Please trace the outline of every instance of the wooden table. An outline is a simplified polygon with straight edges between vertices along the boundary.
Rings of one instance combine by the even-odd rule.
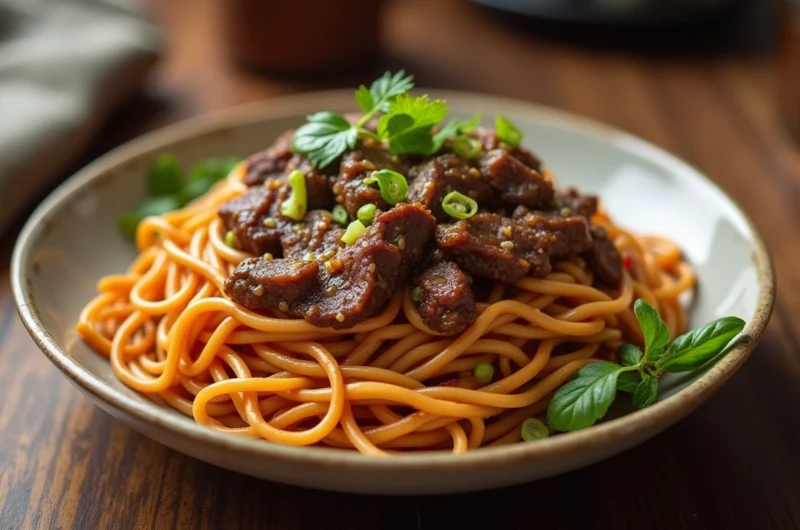
[[[417,76],[419,85],[496,93],[560,107],[613,124],[677,153],[706,172],[742,205],[762,231],[775,258],[779,287],[776,309],[766,335],[747,365],[714,397],[691,416],[654,439],[622,455],[565,476],[494,492],[433,498],[387,498],[331,494],[269,483],[209,466],[154,443],[92,406],[38,351],[17,318],[4,275],[0,331],[0,528],[260,528],[433,529],[465,527],[470,522],[481,528],[737,529],[800,528],[800,219],[800,150],[785,137],[776,117],[769,19],[744,16],[765,32],[751,41],[739,38],[734,44],[746,52],[728,54],[720,44],[740,30],[671,34],[645,51],[616,51],[583,34],[581,45],[552,35],[522,33],[461,0],[399,0],[387,6],[385,31],[386,67],[402,66]],[[139,99],[125,106],[86,157],[94,156],[116,143],[164,123],[235,104],[294,91],[355,84],[349,77],[324,84],[272,79],[236,70],[221,52],[215,0],[151,0],[153,11],[166,27],[168,52]],[[15,235],[5,236],[4,268]]]

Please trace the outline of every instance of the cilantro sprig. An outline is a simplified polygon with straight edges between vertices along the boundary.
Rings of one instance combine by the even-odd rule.
[[[721,318],[678,337],[670,343],[669,333],[666,325],[655,309],[641,298],[634,303],[634,311],[644,336],[644,353],[636,345],[624,344],[619,351],[620,364],[607,361],[593,362],[583,367],[566,383],[556,391],[548,406],[547,421],[550,428],[561,431],[572,431],[589,427],[604,416],[615,399],[617,390],[631,394],[634,407],[641,409],[651,405],[658,397],[660,377],[666,372],[687,372],[702,368],[720,356],[730,351],[729,347],[744,328],[745,322],[737,317]]]
[[[353,124],[340,114],[328,111],[318,112],[307,116],[307,122],[296,130],[292,143],[293,150],[306,156],[314,166],[321,168],[333,162],[349,149],[353,149],[359,138],[368,138],[385,143],[390,153],[395,155],[406,154],[433,154],[439,151],[447,138],[465,134],[474,128],[480,120],[479,115],[466,122],[452,120],[437,132],[433,131],[444,119],[449,112],[445,100],[431,99],[426,95],[415,97],[407,93],[414,87],[413,78],[401,70],[394,74],[387,72],[368,87],[362,85],[355,93],[355,102],[364,114]],[[379,115],[377,132],[367,129],[366,124]]]

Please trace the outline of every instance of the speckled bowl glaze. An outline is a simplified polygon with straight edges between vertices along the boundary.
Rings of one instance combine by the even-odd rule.
[[[136,254],[133,246],[116,232],[117,213],[134,206],[145,194],[145,170],[159,152],[170,151],[186,164],[211,155],[246,155],[266,147],[281,131],[301,123],[307,113],[321,109],[345,111],[353,109],[352,91],[305,94],[270,100],[182,123],[140,138],[102,157],[64,183],[35,211],[19,236],[13,256],[11,281],[20,316],[38,346],[57,367],[102,408],[148,436],[183,453],[229,469],[275,481],[337,491],[391,494],[429,494],[470,491],[523,483],[572,470],[622,452],[670,426],[703,402],[743,365],[767,324],[773,305],[775,281],[769,254],[751,222],[729,197],[696,170],[671,155],[629,134],[574,116],[522,102],[472,94],[428,91],[431,95],[448,99],[454,115],[507,115],[525,132],[525,143],[541,156],[562,183],[600,194],[612,216],[620,224],[641,232],[665,235],[679,241],[698,274],[699,288],[690,313],[693,325],[726,315],[737,315],[747,321],[743,339],[723,360],[703,373],[666,382],[667,390],[658,402],[646,409],[614,418],[588,429],[536,442],[482,449],[460,456],[425,452],[384,459],[340,450],[286,446],[225,435],[195,424],[193,420],[161,407],[118,382],[106,359],[96,354],[75,335],[74,327],[82,306],[93,296],[95,283],[101,275],[123,271]]]

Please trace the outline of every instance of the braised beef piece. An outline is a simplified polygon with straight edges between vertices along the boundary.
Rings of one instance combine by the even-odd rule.
[[[261,185],[267,179],[282,175],[289,160],[293,155],[291,146],[291,142],[294,131],[290,130],[279,136],[273,145],[264,151],[255,154],[249,157],[246,162],[247,172],[243,182],[249,186]]]
[[[315,282],[308,281],[304,272],[302,282],[298,281],[293,263],[299,263],[297,271],[306,271],[307,264],[302,261],[262,259],[257,269],[247,260],[237,268],[226,283],[226,293],[235,301],[251,309],[275,308],[285,301],[284,307],[293,316],[302,317],[316,326],[347,329],[368,318],[380,310],[407,276],[414,263],[422,258],[422,254],[434,232],[436,220],[419,205],[400,204],[387,212],[379,213],[369,228],[354,244],[343,249],[335,256],[319,267]],[[250,296],[261,284],[265,292],[274,288],[280,293],[289,293],[293,298],[275,301],[275,297],[265,298]],[[298,285],[296,291],[285,288],[294,282]]]
[[[452,154],[445,154],[432,159],[425,163],[415,167],[411,174],[412,181],[408,191],[408,197],[411,202],[419,202],[431,211],[438,221],[447,221],[451,219],[442,209],[442,202],[446,195],[454,190],[470,197],[484,207],[492,204],[493,191],[481,174],[480,170],[473,166],[467,161]]]
[[[341,240],[345,230],[333,220],[331,213],[325,210],[315,210],[308,212],[302,223],[296,223],[284,230],[281,240],[283,251],[283,257],[289,259],[305,259],[309,261],[317,259],[330,259],[344,244]]]
[[[309,262],[286,259],[276,259],[268,260],[261,257],[244,259],[234,270],[225,282],[225,293],[233,300],[250,309],[263,309],[272,308],[287,312],[319,282],[319,263],[315,261]]]
[[[542,277],[551,271],[550,257],[584,252],[592,245],[587,222],[583,217],[553,218],[533,215],[523,220],[515,220],[494,214],[477,214],[471,218],[449,225],[438,225],[436,235],[436,244],[447,256],[473,275],[512,284],[527,275]]]
[[[481,162],[482,171],[489,184],[499,195],[502,200],[508,203],[524,205],[533,208],[545,205],[553,199],[555,191],[552,184],[536,170],[526,165],[509,153],[501,149],[495,149],[483,155]]]
[[[540,159],[524,147],[519,147],[514,149],[509,146],[502,146],[499,138],[495,130],[479,127],[468,134],[472,137],[480,141],[485,152],[504,147],[518,160],[527,166],[538,171],[542,164]]]
[[[561,212],[564,216],[575,215],[579,215],[588,218],[597,213],[598,207],[598,200],[596,195],[582,195],[574,188],[569,188],[564,192],[557,192],[553,201],[553,208]]]
[[[466,275],[454,262],[443,261],[427,269],[418,279],[420,291],[419,313],[426,325],[435,331],[449,335],[459,334],[476,319],[478,314],[471,286]]]
[[[583,256],[589,266],[601,280],[611,285],[617,285],[621,279],[622,271],[622,263],[620,255],[613,243],[608,237],[607,231],[599,225],[593,224],[590,229],[592,237],[592,246]]]
[[[281,233],[288,220],[279,215],[279,205],[285,197],[287,190],[281,187],[265,186],[257,186],[251,188],[243,195],[220,206],[218,213],[227,227],[234,235],[237,248],[258,255],[269,253],[280,257],[281,249]]]
[[[375,204],[377,208],[384,211],[388,210],[388,205],[382,198],[377,184],[364,184],[363,180],[369,176],[374,171],[382,169],[392,169],[404,175],[408,172],[408,167],[402,159],[393,156],[383,149],[362,147],[358,150],[347,153],[343,158],[339,170],[339,174],[333,186],[333,191],[336,196],[336,201],[344,206],[352,218],[356,218],[357,211],[362,206],[370,203]]]

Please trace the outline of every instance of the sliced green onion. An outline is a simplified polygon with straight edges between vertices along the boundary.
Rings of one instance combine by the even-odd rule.
[[[521,436],[524,441],[533,441],[543,439],[549,437],[549,428],[542,422],[535,418],[529,418],[524,420],[521,426]]]
[[[168,153],[163,153],[157,157],[149,169],[147,178],[148,188],[148,196],[155,197],[166,196],[179,193],[183,185],[184,178],[183,171],[180,165],[175,157]]]
[[[236,240],[234,235],[232,231],[228,231],[225,235],[225,243],[228,247],[232,248],[236,248]]]
[[[497,134],[500,140],[515,148],[519,146],[523,138],[523,134],[513,123],[503,116],[497,116],[496,118],[495,125]]]
[[[475,114],[466,122],[460,124],[459,128],[459,132],[464,133],[468,133],[475,129],[480,123],[482,119],[482,114]]]
[[[360,221],[357,220],[350,223],[347,228],[344,235],[341,237],[341,241],[345,242],[347,245],[351,245],[355,243],[358,238],[366,231],[366,226]]]
[[[411,290],[410,296],[413,302],[419,302],[421,298],[421,290],[419,286],[414,286]]]
[[[494,368],[492,364],[488,363],[480,363],[475,366],[474,371],[474,378],[478,383],[483,384],[487,384],[493,380],[494,374]]]
[[[307,209],[307,198],[306,183],[304,174],[298,170],[294,170],[288,177],[288,181],[292,189],[292,194],[289,199],[285,200],[281,205],[280,212],[285,216],[296,221],[300,221],[304,219]]]
[[[377,182],[380,189],[380,194],[384,201],[391,205],[394,205],[406,199],[408,184],[405,176],[395,171],[388,169],[382,169],[373,173],[362,181],[366,184],[371,184]]]
[[[365,226],[371,224],[374,217],[377,209],[375,204],[370,203],[360,206],[357,212],[357,216],[358,220],[362,222]]]
[[[349,219],[349,215],[346,209],[341,205],[337,205],[331,210],[332,217],[335,222],[343,226],[347,225]]]
[[[447,194],[442,201],[442,208],[446,214],[456,219],[466,219],[475,215],[478,210],[478,205],[476,201],[469,197],[457,191],[454,191]]]
[[[453,151],[459,156],[470,159],[477,158],[482,150],[482,146],[481,143],[474,139],[464,136],[457,136],[453,141]]]

